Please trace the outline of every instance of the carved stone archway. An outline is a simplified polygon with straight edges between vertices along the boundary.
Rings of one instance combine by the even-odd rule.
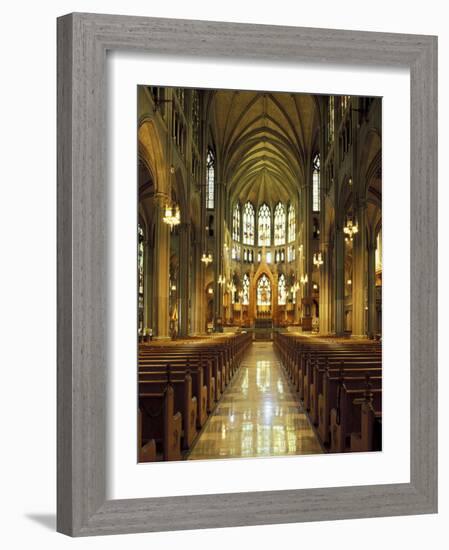
[[[262,253],[262,260],[257,270],[252,277],[251,284],[249,311],[250,311],[250,320],[253,325],[257,316],[257,285],[260,278],[265,274],[269,280],[271,285],[271,316],[274,321],[277,317],[277,304],[278,300],[277,275],[274,276],[269,266],[266,262],[265,253]]]

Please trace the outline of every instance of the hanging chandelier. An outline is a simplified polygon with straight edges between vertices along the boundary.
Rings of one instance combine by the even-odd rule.
[[[232,294],[236,292],[236,287],[234,283],[232,282],[230,283],[228,283],[227,287],[230,293],[232,293]]]
[[[318,253],[313,255],[313,264],[319,269],[322,264],[324,263],[321,252]]]
[[[343,230],[346,236],[345,239],[347,241],[352,241],[355,234],[358,233],[358,228],[357,224],[354,224],[351,218],[349,218]]]
[[[164,214],[163,222],[169,225],[171,229],[175,226],[180,224],[180,210],[178,205],[171,205],[167,203]]]
[[[201,262],[203,262],[206,266],[207,267],[210,262],[211,264],[213,260],[212,255],[211,253],[203,253],[201,258]]]

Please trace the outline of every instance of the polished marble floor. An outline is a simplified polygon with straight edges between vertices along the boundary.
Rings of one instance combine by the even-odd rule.
[[[307,417],[302,411],[290,387],[274,352],[272,342],[258,342],[253,344],[239,371],[225,392],[189,455],[188,459],[202,459],[314,454],[323,452]]]

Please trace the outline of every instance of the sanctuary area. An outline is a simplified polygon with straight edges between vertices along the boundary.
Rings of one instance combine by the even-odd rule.
[[[382,98],[346,96],[322,96],[297,93],[196,89],[138,86],[137,138],[138,220],[137,229],[138,461],[215,459],[381,450],[382,420],[382,160]]]

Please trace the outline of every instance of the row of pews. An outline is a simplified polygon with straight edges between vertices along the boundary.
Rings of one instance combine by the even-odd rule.
[[[188,451],[212,410],[239,367],[246,351],[251,343],[251,335],[244,333],[206,338],[193,338],[177,341],[158,341],[139,345],[138,370],[138,391],[139,399],[138,422],[138,444],[139,462],[147,462],[161,460],[178,460],[182,458],[183,452]]]
[[[368,340],[353,340],[341,338],[321,338],[291,334],[277,333],[274,339],[274,347],[286,372],[313,424],[324,448],[331,452],[364,451],[381,450],[382,400],[382,356],[381,343]]]

